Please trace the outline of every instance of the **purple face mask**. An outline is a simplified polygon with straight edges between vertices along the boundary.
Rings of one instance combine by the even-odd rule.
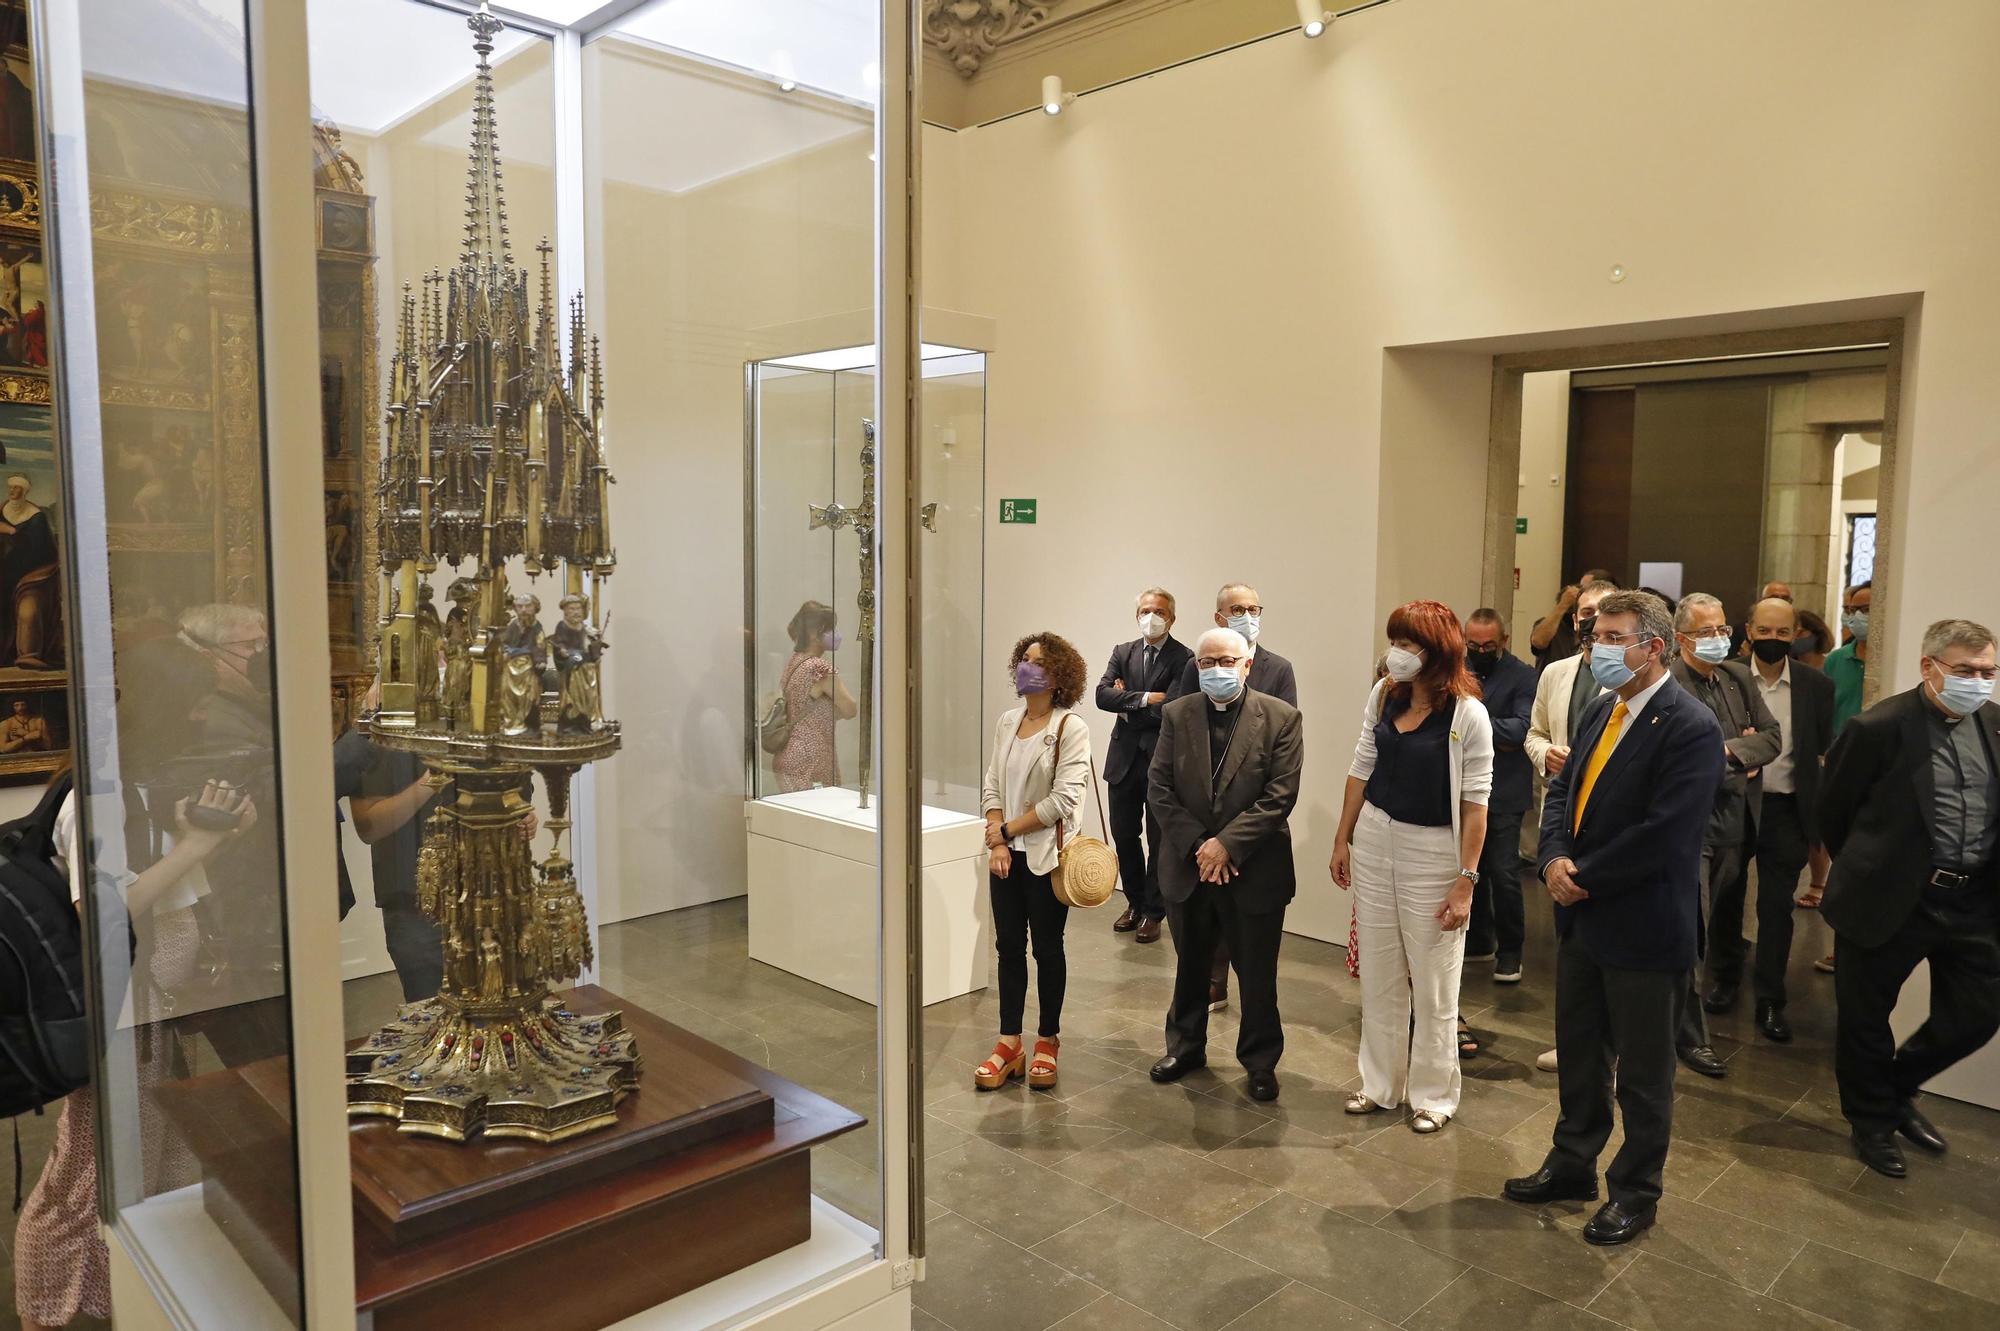
[[[830,629],[823,632],[821,640],[823,649],[829,652],[838,651],[844,642],[843,634],[837,629]]]
[[[1040,664],[1030,661],[1024,660],[1016,666],[1015,680],[1017,693],[1022,696],[1048,691],[1051,687],[1049,678],[1044,668]]]

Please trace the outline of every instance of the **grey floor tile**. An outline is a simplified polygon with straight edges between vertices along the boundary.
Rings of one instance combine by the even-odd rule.
[[[1186,1149],[1210,1151],[1262,1126],[1271,1120],[1252,1109],[1248,1101],[1234,1102],[1201,1093],[1185,1084],[1154,1085],[1144,1073],[1134,1072],[1067,1102],[1103,1121],[1116,1123]]]
[[[1294,1282],[1227,1325],[1226,1331],[1390,1331],[1395,1325],[1361,1309],[1302,1284]]]
[[[1352,1142],[1371,1136],[1400,1118],[1400,1114],[1350,1115],[1344,1109],[1349,1090],[1343,1085],[1326,1083],[1281,1071],[1281,1095],[1278,1101],[1270,1103],[1249,1102],[1251,1108],[1286,1125],[1306,1130],[1321,1137]],[[1216,1093],[1239,1103],[1244,1101],[1232,1091]]]
[[[1916,1216],[1857,1194],[1822,1187],[1791,1175],[1756,1169],[1738,1163],[1700,1197],[1702,1204],[1759,1222],[1777,1216],[1789,1233],[1929,1279],[1936,1278],[1957,1246],[1962,1229],[1921,1222]]]
[[[1214,1234],[1213,1242],[1384,1319],[1399,1322],[1441,1291],[1465,1269],[1464,1264],[1394,1234],[1298,1198],[1281,1195]]]
[[[1591,1311],[1634,1331],[1685,1331],[1689,1328],[1750,1329],[1757,1331],[1834,1331],[1842,1325],[1777,1299],[1687,1269],[1643,1251],[1647,1240],[1643,1237],[1632,1246],[1643,1250],[1590,1306]],[[1885,1331],[1914,1323],[1895,1322],[1868,1327],[1864,1331]]]
[[[1459,1122],[1453,1122],[1437,1133],[1421,1136],[1403,1125],[1369,1138],[1357,1148],[1446,1180],[1468,1192],[1498,1197],[1504,1180],[1535,1171],[1545,1157],[1548,1149],[1483,1134]]]
[[[1772,1296],[1857,1327],[1913,1326],[1932,1331],[1989,1331],[2000,1323],[1999,1303],[1812,1243],[1790,1263],[1771,1290]]]
[[[1195,1155],[1140,1133],[1129,1132],[1068,1158],[1061,1168],[1064,1176],[1195,1235],[1206,1236],[1275,1195],[1275,1189],[1206,1157]]]
[[[1977,1231],[1967,1231],[1940,1277],[1940,1284],[2000,1304],[2000,1237]]]
[[[947,1217],[927,1232],[926,1278],[914,1288],[915,1306],[954,1331],[1043,1331],[1102,1298],[1102,1290],[961,1217]]]
[[[1034,1252],[1184,1331],[1215,1331],[1281,1288],[1288,1281],[1261,1264],[1121,1205],[1035,1247]]]
[[[935,1317],[919,1308],[912,1309],[911,1331],[954,1331]]]
[[[1413,1331],[1616,1331],[1616,1324],[1576,1306],[1484,1271],[1471,1268],[1401,1325]]]
[[[1976,1230],[1991,1236],[2000,1236],[2000,1161],[1986,1161],[1967,1155],[1954,1141],[1952,1151],[1940,1157],[1903,1143],[1910,1174],[1903,1180],[1892,1180],[1865,1168],[1849,1189],[1858,1195],[1894,1206],[1931,1222]]]
[[[1058,1323],[1054,1331],[1171,1331],[1171,1325],[1116,1296],[1108,1295]]]
[[[926,1163],[926,1193],[929,1198],[1024,1248],[1070,1227],[1111,1206],[1112,1199],[1017,1154],[981,1141],[971,1141]]]
[[[1380,1157],[1357,1152],[1351,1144],[1328,1139],[1288,1124],[1274,1122],[1210,1154],[1210,1159],[1275,1188],[1371,1224],[1413,1199],[1434,1181],[1434,1176]]]
[[[1807,1240],[1782,1228],[1783,1216],[1767,1216],[1768,1224],[1749,1220],[1670,1194],[1658,1204],[1656,1224],[1643,1238],[1644,1251],[1692,1270],[1760,1292],[1769,1290],[1778,1273],[1807,1247]],[[1585,1206],[1562,1218],[1559,1223],[1580,1232],[1595,1208]]]
[[[1631,1249],[1605,1249],[1586,1244],[1579,1233],[1556,1222],[1558,1214],[1510,1203],[1482,1190],[1469,1193],[1450,1184],[1437,1184],[1379,1223],[1382,1230],[1402,1236],[1452,1258],[1577,1306],[1587,1306],[1631,1260]]]

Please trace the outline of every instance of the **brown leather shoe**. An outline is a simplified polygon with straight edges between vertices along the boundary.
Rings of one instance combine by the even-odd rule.
[[[1162,931],[1162,921],[1155,918],[1148,918],[1137,929],[1135,941],[1141,944],[1149,944],[1159,941]]]
[[[1127,933],[1132,932],[1140,927],[1140,919],[1131,909],[1127,909],[1114,923],[1113,928],[1115,933]]]

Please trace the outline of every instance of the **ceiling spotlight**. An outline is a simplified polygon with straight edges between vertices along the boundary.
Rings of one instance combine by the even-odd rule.
[[[1052,117],[1060,115],[1067,106],[1076,100],[1078,94],[1065,92],[1060,76],[1052,74],[1042,79],[1042,108],[1044,113]]]
[[[1317,38],[1323,35],[1335,18],[1334,12],[1324,9],[1321,0],[1296,0],[1296,6],[1304,36],[1309,39]]]
[[[788,51],[780,50],[773,54],[771,72],[775,77],[781,91],[788,93],[795,91],[798,86],[796,71],[792,56]]]

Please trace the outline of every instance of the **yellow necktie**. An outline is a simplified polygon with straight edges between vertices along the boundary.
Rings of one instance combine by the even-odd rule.
[[[1620,734],[1628,713],[1626,703],[1621,699],[1616,703],[1605,728],[1590,757],[1577,791],[1572,833],[1579,830],[1585,807],[1597,781],[1607,763]]]

